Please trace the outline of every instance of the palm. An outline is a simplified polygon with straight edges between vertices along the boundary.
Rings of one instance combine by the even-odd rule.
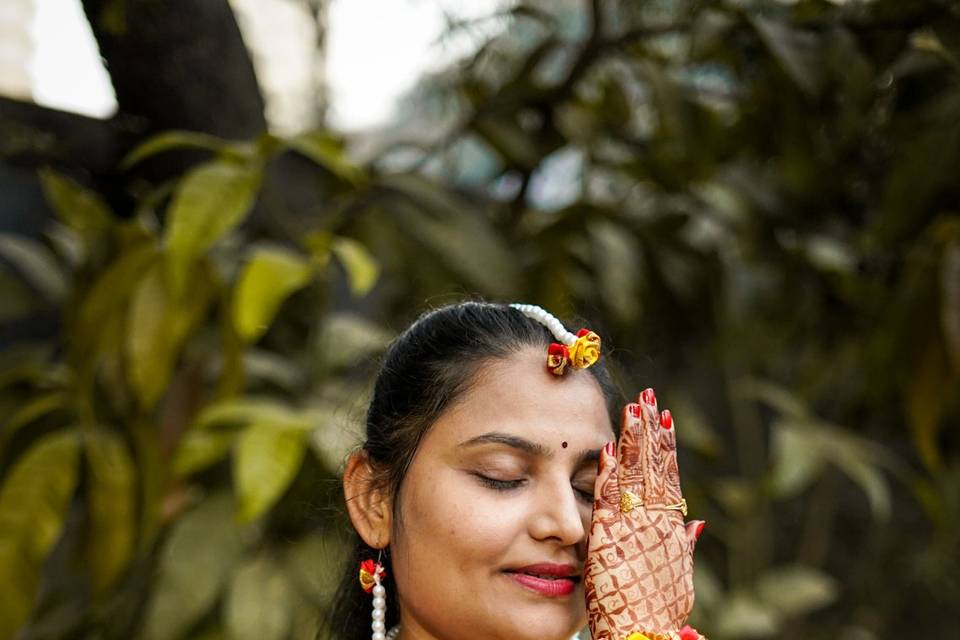
[[[624,408],[619,449],[616,459],[605,452],[599,474],[585,569],[585,590],[591,629],[594,640],[619,639],[634,631],[676,631],[685,621],[693,607],[692,560],[695,532],[701,523],[684,525],[674,429],[663,427],[653,399],[650,405],[641,399],[637,404],[629,404]],[[620,508],[623,492],[629,492],[643,504],[624,513]],[[663,423],[668,426],[672,419],[665,411]]]

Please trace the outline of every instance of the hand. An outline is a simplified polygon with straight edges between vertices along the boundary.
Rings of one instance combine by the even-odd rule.
[[[612,442],[601,453],[585,569],[585,591],[593,640],[622,640],[635,631],[669,634],[677,632],[688,617],[694,602],[692,556],[695,542],[704,525],[700,520],[684,524],[685,507],[680,489],[675,433],[670,412],[658,413],[653,389],[646,389],[635,404],[625,405],[622,417],[619,450],[615,456]]]

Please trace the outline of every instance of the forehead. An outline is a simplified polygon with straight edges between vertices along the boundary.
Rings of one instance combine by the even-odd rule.
[[[602,392],[594,377],[587,371],[571,370],[561,377],[547,371],[545,349],[525,348],[509,358],[491,361],[480,368],[470,388],[438,420],[428,437],[460,442],[493,430],[506,432],[540,442],[554,436],[586,446],[599,447],[611,439],[613,433]]]

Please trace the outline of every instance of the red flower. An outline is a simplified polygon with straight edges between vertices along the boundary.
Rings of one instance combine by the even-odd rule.
[[[378,574],[381,580],[386,577],[386,572],[382,565],[380,565],[370,558],[360,563],[359,576],[360,583],[365,592],[370,593],[376,583],[374,576]]]
[[[550,344],[547,351],[547,367],[554,375],[562,375],[570,361],[570,355],[567,346],[556,342]]]
[[[681,640],[700,640],[704,637],[702,635],[689,625],[686,625],[678,631]]]

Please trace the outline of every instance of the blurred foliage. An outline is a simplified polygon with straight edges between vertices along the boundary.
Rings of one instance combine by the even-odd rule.
[[[469,58],[423,82],[393,143],[359,166],[350,161],[339,140],[322,132],[238,142],[174,131],[144,141],[117,170],[118,179],[155,156],[191,148],[201,160],[173,182],[129,181],[134,207],[113,212],[98,194],[48,168],[39,177],[57,217],[41,239],[1,235],[3,323],[52,310],[59,322],[50,341],[6,345],[0,372],[0,638],[311,638],[339,571],[336,469],[357,435],[375,359],[391,336],[426,307],[471,296],[535,302],[565,316],[581,311],[613,349],[614,373],[629,395],[650,384],[678,419],[685,490],[693,513],[710,523],[698,550],[696,625],[716,640],[756,638],[877,640],[902,631],[945,638],[960,600],[960,458],[956,430],[960,401],[960,9],[948,0],[522,2],[497,15],[507,26]],[[302,185],[312,204],[294,212],[263,196],[262,186],[279,156],[292,153],[316,162],[315,181]]]

